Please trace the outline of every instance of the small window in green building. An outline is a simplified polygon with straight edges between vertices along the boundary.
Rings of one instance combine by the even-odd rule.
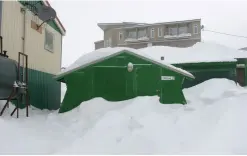
[[[54,52],[54,35],[46,29],[45,32],[45,45],[44,45],[46,50],[51,51],[49,52]]]

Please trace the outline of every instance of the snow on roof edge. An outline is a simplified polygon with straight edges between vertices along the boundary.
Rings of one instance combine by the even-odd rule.
[[[149,58],[148,54],[147,56],[143,53],[141,53],[135,49],[123,47],[121,50],[116,51],[116,52],[105,57],[100,57],[102,58],[97,59],[85,64],[71,69],[67,71],[66,70],[59,72],[55,77],[54,75],[54,79],[58,80],[59,79],[73,72],[84,68],[90,65],[100,62],[104,60],[118,55],[124,52],[126,52],[132,55],[136,55],[143,58],[143,59],[148,60],[154,63],[164,67],[168,69],[181,74],[187,77],[194,79],[195,77],[189,72],[180,68],[174,66],[170,64],[165,63],[154,58]],[[95,52],[94,50],[93,52]]]
[[[195,78],[194,75],[193,75],[189,72],[180,68],[176,67],[173,65],[167,63],[165,64],[164,62],[158,61],[159,60],[153,58],[149,58],[149,57],[142,54],[143,55],[137,54],[138,56],[143,57],[143,59],[149,60],[151,62],[155,64],[157,64],[166,68],[170,70],[174,71],[183,75],[194,79]],[[135,54],[134,55],[137,53],[131,53],[132,55]]]
[[[208,61],[203,61],[195,62],[191,61],[185,62],[178,62],[176,63],[174,62],[175,63],[171,62],[173,63],[169,62],[171,64],[191,64],[206,63],[212,63],[227,62],[237,62],[237,59],[233,59],[231,60],[223,60],[217,61],[219,60],[210,61],[212,60]]]

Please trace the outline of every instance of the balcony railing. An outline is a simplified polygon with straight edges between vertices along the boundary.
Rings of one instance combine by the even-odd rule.
[[[192,36],[191,33],[180,33],[182,34],[174,35],[165,35],[164,38],[167,39],[177,39],[184,38],[188,38]]]
[[[134,42],[145,41],[149,41],[149,37],[145,36],[144,37],[134,38],[129,38],[129,37],[125,39],[125,42]]]

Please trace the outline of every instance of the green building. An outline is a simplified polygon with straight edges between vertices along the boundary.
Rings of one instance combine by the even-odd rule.
[[[123,48],[104,48],[87,54],[81,57],[73,64],[55,77],[56,80],[66,83],[67,87],[67,91],[64,98],[59,113],[68,111],[78,106],[81,102],[89,100],[96,97],[101,97],[109,101],[118,101],[130,99],[139,96],[148,96],[159,95],[161,103],[166,104],[178,103],[185,104],[186,102],[184,95],[182,91],[182,86],[185,79],[189,81],[194,79],[194,76],[186,71],[155,59],[150,59],[148,56],[133,49]]]

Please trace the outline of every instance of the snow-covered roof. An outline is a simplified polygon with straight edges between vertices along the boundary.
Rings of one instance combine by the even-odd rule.
[[[146,54],[138,51],[138,50],[130,48],[122,47],[117,47],[113,48],[104,48],[96,50],[92,52],[87,53],[82,56],[71,65],[64,70],[57,74],[55,77],[57,79],[62,77],[77,70],[82,69],[88,66],[104,60],[105,59],[110,58],[114,56],[118,55],[123,52],[126,52],[131,54],[142,58],[146,60],[148,60],[156,64],[158,64],[170,70],[174,71],[183,75],[191,78],[195,78],[192,74],[182,69],[176,67],[165,62],[160,60],[161,59],[150,58],[149,55]]]
[[[199,42],[194,45],[194,46],[186,48],[179,48],[164,46],[156,46],[148,47],[141,49],[139,49],[139,51],[148,55],[153,58],[158,59],[162,56],[164,56],[164,62],[171,64],[191,63],[216,62],[237,62],[236,58],[247,58],[247,53],[242,51],[233,49],[219,44],[216,44],[212,42]]]

